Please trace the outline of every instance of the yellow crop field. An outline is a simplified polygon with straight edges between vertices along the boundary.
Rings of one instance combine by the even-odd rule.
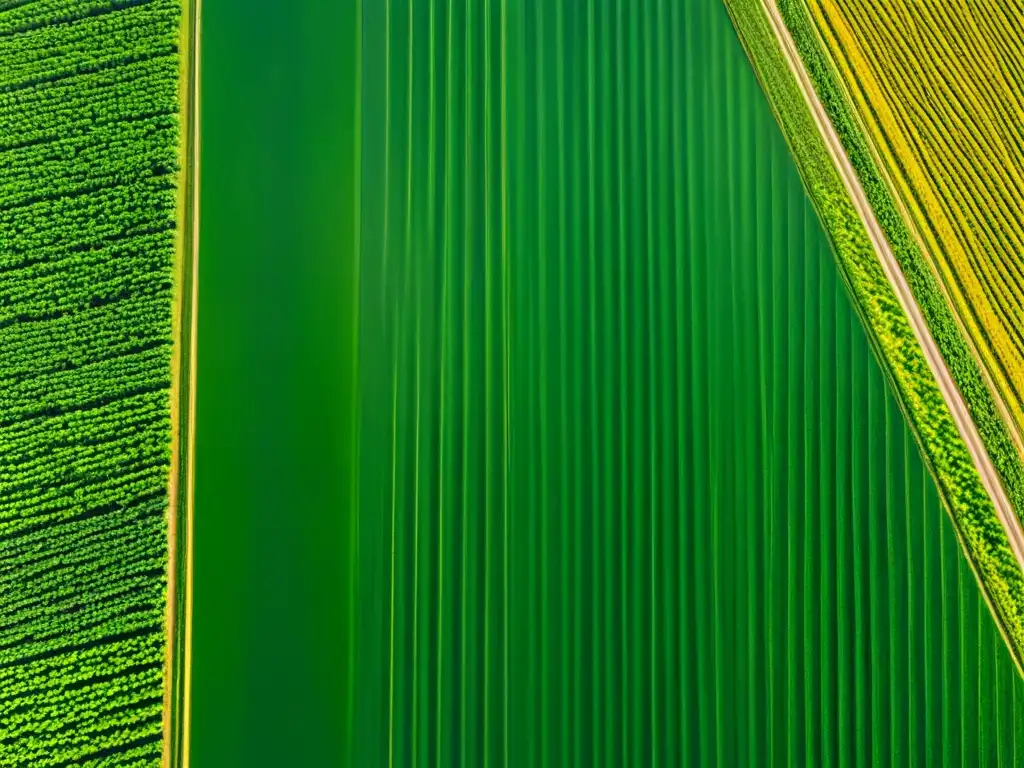
[[[958,0],[805,0],[813,26],[899,208],[919,244],[998,403],[1019,452],[1024,431],[1024,33],[1024,8],[997,0]]]

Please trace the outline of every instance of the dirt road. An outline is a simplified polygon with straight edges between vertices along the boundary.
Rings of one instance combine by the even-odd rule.
[[[909,321],[919,344],[985,487],[994,504],[998,516],[1019,565],[1024,571],[1024,530],[1007,496],[962,396],[955,384],[929,328],[869,203],[853,167],[804,67],[791,34],[773,0],[761,0],[781,49],[811,111],[825,144],[862,221],[865,225],[875,251]]]
[[[189,752],[191,665],[191,633],[194,469],[199,225],[199,72],[201,0],[185,0],[183,10],[180,44],[183,52],[180,69],[182,142],[179,149],[182,177],[178,192],[178,223],[175,250],[175,300],[172,318],[174,341],[170,397],[171,409],[171,465],[168,488],[168,550],[165,681],[163,716],[163,765],[172,768],[189,768]]]

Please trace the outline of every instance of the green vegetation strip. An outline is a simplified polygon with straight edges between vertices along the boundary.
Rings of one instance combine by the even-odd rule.
[[[160,765],[162,751],[170,409],[172,275],[178,172],[179,0],[43,1],[0,5],[0,586],[0,766]]]
[[[1019,666],[1024,647],[1024,580],[994,509],[910,327],[826,149],[802,95],[775,40],[759,0],[726,0],[726,5],[789,144],[810,197],[830,237],[845,280],[880,361],[917,436],[962,543]],[[1012,445],[990,399],[974,366],[932,279],[930,293],[918,294],[931,278],[920,258],[906,259],[913,245],[904,228],[904,239],[894,238],[890,230],[899,219],[889,199],[889,209],[883,208],[879,217],[954,376],[970,406],[987,448],[1004,447],[992,456],[1017,510],[1021,491],[1012,460]],[[877,213],[878,189],[864,184]],[[832,111],[839,94],[832,91],[824,101]],[[867,154],[854,160],[860,173]],[[949,355],[959,338],[961,355]],[[964,389],[964,382],[970,383],[972,370],[976,389]],[[944,310],[948,323],[934,324]],[[797,38],[802,54],[808,43]],[[988,409],[974,413],[987,402]]]

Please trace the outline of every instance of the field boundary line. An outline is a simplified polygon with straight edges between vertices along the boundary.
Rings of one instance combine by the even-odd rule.
[[[178,214],[173,271],[174,300],[172,311],[173,344],[170,401],[171,439],[171,468],[168,485],[168,562],[162,765],[171,768],[186,768],[189,764],[189,737],[191,721],[191,686],[192,584],[195,410],[197,359],[198,262],[199,256],[199,118],[201,0],[183,0],[179,46],[179,87],[180,115]]]

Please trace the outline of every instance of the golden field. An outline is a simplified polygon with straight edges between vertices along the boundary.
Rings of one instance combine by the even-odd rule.
[[[951,3],[911,0],[807,0],[809,14],[897,203],[917,239],[1005,415],[1019,451],[1024,424],[1024,43],[1024,11],[990,0]]]

